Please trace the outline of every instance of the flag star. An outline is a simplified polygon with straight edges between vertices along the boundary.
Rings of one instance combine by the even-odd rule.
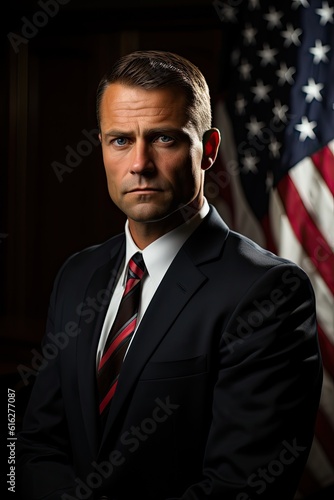
[[[245,110],[247,103],[247,102],[242,95],[239,94],[235,102],[235,104],[236,110],[239,115],[244,114],[245,114]]]
[[[287,116],[286,116],[289,109],[287,104],[283,104],[277,99],[275,99],[274,103],[274,107],[272,111],[274,115],[274,121],[276,122],[280,121],[284,123],[287,123]]]
[[[292,8],[295,10],[301,5],[306,8],[309,7],[309,4],[307,0],[291,0],[293,1]]]
[[[263,44],[263,49],[256,52],[261,58],[261,66],[265,66],[270,63],[271,64],[275,63],[275,57],[274,57],[278,52],[278,50],[268,47],[270,46],[266,43]]]
[[[238,10],[234,7],[228,4],[225,4],[221,9],[222,19],[223,17],[224,21],[230,22],[234,23],[237,22],[237,14]]]
[[[249,0],[249,8],[252,10],[258,9],[260,8],[259,1],[260,0]]]
[[[276,75],[279,77],[278,82],[278,84],[282,86],[283,85],[287,82],[291,85],[294,83],[294,78],[293,80],[292,76],[296,71],[295,67],[290,67],[288,68],[285,62],[281,62],[280,69],[276,71]]]
[[[243,159],[241,161],[243,165],[242,171],[245,173],[251,172],[256,173],[258,173],[258,169],[256,166],[260,159],[248,152],[246,152]]]
[[[243,59],[239,67],[239,71],[241,76],[244,80],[249,80],[251,76],[250,74],[253,68],[245,59]]]
[[[246,24],[245,28],[242,32],[244,39],[245,46],[246,45],[250,45],[255,43],[255,38],[257,34],[258,31],[252,26],[248,24]]]
[[[283,13],[279,11],[276,11],[274,7],[271,6],[269,9],[269,13],[264,15],[263,17],[268,21],[268,29],[272,30],[273,28],[277,27],[277,28],[281,27],[282,24],[280,20],[283,15]]]
[[[314,58],[313,60],[314,64],[320,64],[318,63],[322,61],[327,63],[328,59],[326,53],[330,51],[330,46],[328,45],[322,45],[322,44],[321,40],[317,39],[315,42],[315,46],[310,48],[309,51],[312,55],[313,54]]]
[[[303,116],[300,124],[295,125],[295,129],[300,132],[300,135],[299,140],[303,142],[304,142],[306,138],[314,139],[316,138],[315,134],[313,130],[317,125],[317,122],[315,121],[310,122],[306,116]]]
[[[282,146],[282,144],[278,142],[276,138],[273,138],[269,144],[268,147],[270,154],[272,158],[279,158],[280,156],[280,149]]]
[[[272,86],[268,85],[264,85],[263,81],[258,79],[255,87],[251,87],[251,91],[255,94],[254,102],[260,102],[261,100],[265,101],[269,101],[270,99],[268,95],[268,93],[272,90]]]
[[[301,45],[301,43],[299,39],[299,37],[302,33],[302,29],[296,28],[296,29],[289,23],[286,30],[281,33],[284,39],[285,37],[284,47],[288,47],[292,44],[296,45],[297,46]]]
[[[327,22],[334,23],[333,14],[334,16],[334,7],[330,7],[328,3],[329,2],[322,2],[322,8],[316,9],[315,11],[320,17],[320,24],[324,26],[325,24],[326,26]]]
[[[307,103],[312,102],[314,98],[318,101],[322,101],[322,96],[320,92],[323,89],[324,85],[320,83],[316,83],[314,79],[309,77],[308,81],[308,85],[303,86],[302,89],[306,94],[306,98],[305,99]]]
[[[248,135],[249,136],[257,136],[261,135],[261,131],[263,127],[264,129],[265,123],[263,122],[259,122],[255,116],[251,116],[250,119],[250,123],[249,121],[246,125],[246,128],[249,130]]]

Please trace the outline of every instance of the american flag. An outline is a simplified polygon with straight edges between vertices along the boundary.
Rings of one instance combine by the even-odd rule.
[[[334,483],[334,204],[334,0],[231,0],[227,1],[213,0],[213,6],[222,23],[223,48],[220,93],[214,104],[214,123],[222,131],[222,142],[218,159],[211,174],[207,175],[206,194],[230,226],[278,254],[299,264],[309,275],[316,295],[319,338],[324,367],[324,380],[313,445],[296,498],[305,498],[310,493],[322,491]]]

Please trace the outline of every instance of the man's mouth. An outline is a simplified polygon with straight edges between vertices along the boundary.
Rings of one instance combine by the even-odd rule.
[[[132,189],[127,192],[130,193],[135,193],[150,192],[154,192],[163,191],[160,189],[155,187],[147,186],[145,187],[137,187]]]

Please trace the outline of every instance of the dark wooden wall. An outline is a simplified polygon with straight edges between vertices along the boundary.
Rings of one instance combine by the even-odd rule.
[[[114,206],[108,196],[100,148],[96,141],[95,92],[99,81],[105,71],[118,56],[137,49],[163,49],[177,52],[187,57],[200,67],[207,79],[214,95],[218,82],[221,35],[221,24],[211,0],[168,0],[115,2],[111,1],[47,0],[33,1],[10,1],[8,15],[2,18],[1,61],[1,148],[0,281],[1,374],[7,377],[17,378],[17,365],[31,363],[31,350],[39,345],[43,332],[51,288],[57,270],[69,255],[87,246],[101,242],[122,230],[124,223],[123,215]],[[68,171],[55,173],[62,164]],[[42,8],[42,4],[49,5],[49,14]]]

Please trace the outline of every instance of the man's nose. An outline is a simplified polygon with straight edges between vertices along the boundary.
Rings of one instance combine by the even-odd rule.
[[[132,163],[130,169],[131,173],[136,174],[143,174],[152,172],[155,168],[152,149],[151,150],[150,145],[143,141],[137,141],[133,148],[133,152]]]

